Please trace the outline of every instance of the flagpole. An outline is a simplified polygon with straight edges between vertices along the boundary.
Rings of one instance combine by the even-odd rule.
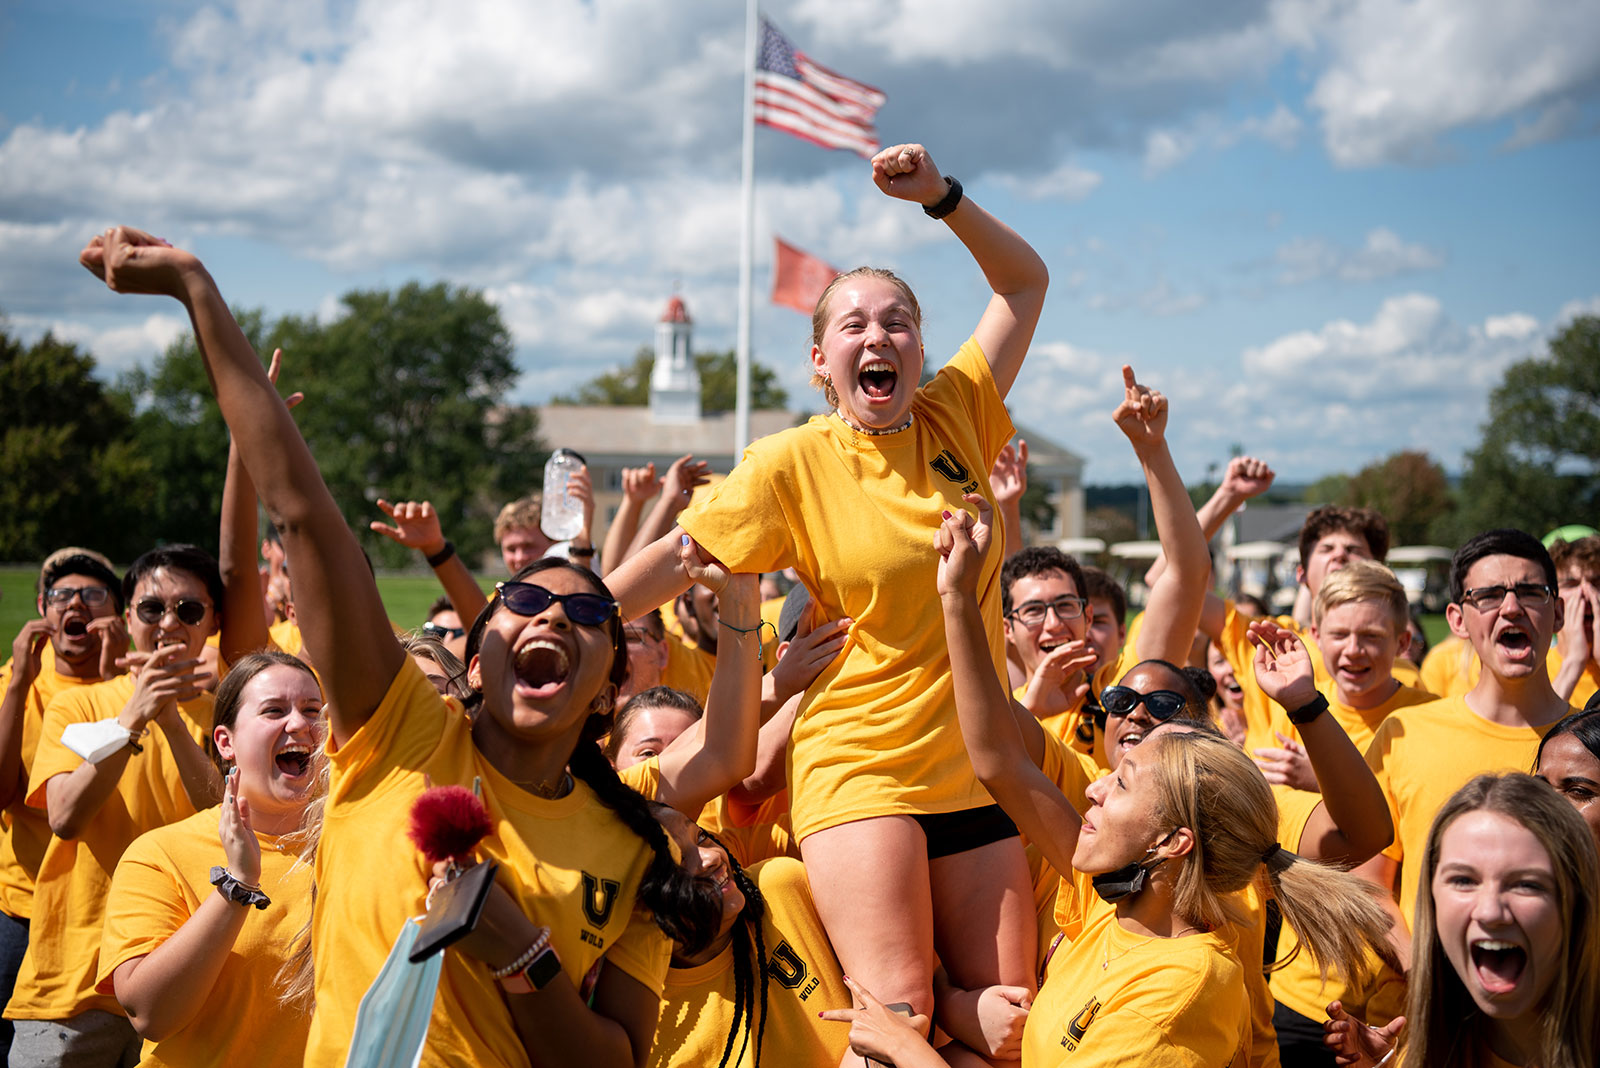
[[[734,463],[738,463],[750,441],[750,358],[752,323],[752,285],[754,226],[754,135],[755,79],[759,26],[758,0],[747,0],[747,21],[745,45],[741,200],[742,204],[737,345],[736,350],[736,394]]]

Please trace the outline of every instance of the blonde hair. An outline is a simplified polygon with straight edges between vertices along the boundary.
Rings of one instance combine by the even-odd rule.
[[[811,345],[819,347],[829,319],[829,305],[836,288],[855,279],[869,277],[886,281],[898,288],[907,302],[915,324],[920,333],[922,325],[922,315],[919,302],[906,282],[889,269],[869,266],[861,266],[835,276],[824,289],[818,299],[812,315]],[[829,406],[838,408],[839,398],[830,379],[813,370],[810,380],[811,387],[822,390]]]
[[[1397,633],[1407,630],[1410,609],[1406,590],[1391,570],[1382,564],[1373,561],[1356,559],[1327,576],[1313,602],[1313,620],[1319,627],[1327,611],[1347,604],[1362,601],[1374,601],[1387,604]]]
[[[1159,825],[1190,830],[1194,848],[1179,860],[1172,907],[1185,921],[1210,930],[1229,922],[1250,923],[1226,898],[1254,884],[1278,901],[1286,922],[1297,932],[1325,979],[1330,970],[1349,982],[1361,983],[1369,976],[1368,948],[1398,966],[1385,938],[1392,923],[1376,897],[1377,887],[1353,875],[1301,857],[1278,844],[1279,813],[1271,789],[1255,764],[1235,745],[1206,733],[1188,732],[1161,735],[1155,755]]]
[[[493,536],[498,545],[511,530],[540,528],[542,495],[536,493],[512,501],[505,505],[498,514],[493,527]]]
[[[1557,907],[1566,936],[1559,940],[1550,988],[1539,1005],[1538,1049],[1531,1052],[1532,1062],[1543,1068],[1592,1068],[1600,1059],[1593,1020],[1600,1011],[1600,870],[1594,837],[1574,808],[1543,781],[1523,773],[1477,776],[1450,797],[1434,818],[1424,852],[1413,926],[1413,964],[1408,990],[1407,1025],[1400,1037],[1400,1052],[1406,1064],[1469,1068],[1481,1062],[1486,1040],[1483,1017],[1438,940],[1432,890],[1443,834],[1459,817],[1475,811],[1491,811],[1509,818],[1533,834],[1549,856],[1555,876]]]

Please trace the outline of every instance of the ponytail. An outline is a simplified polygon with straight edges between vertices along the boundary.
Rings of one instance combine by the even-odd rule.
[[[687,874],[674,857],[664,829],[648,809],[648,803],[640,794],[622,782],[593,740],[581,740],[570,758],[569,768],[574,776],[587,784],[601,802],[611,809],[627,827],[651,846],[654,856],[640,884],[637,900],[651,911],[658,927],[687,953],[698,953],[711,943],[716,935],[721,912],[720,899],[709,886]]]
[[[1393,965],[1398,964],[1386,940],[1391,918],[1377,901],[1378,888],[1354,875],[1300,857],[1277,844],[1278,810],[1272,792],[1256,765],[1235,746],[1208,733],[1190,732],[1162,736],[1156,755],[1160,782],[1159,818],[1165,826],[1189,828],[1195,845],[1183,860],[1174,885],[1174,910],[1187,921],[1209,929],[1241,919],[1226,897],[1255,884],[1270,891],[1325,978],[1328,971],[1358,981],[1369,975],[1368,948]]]

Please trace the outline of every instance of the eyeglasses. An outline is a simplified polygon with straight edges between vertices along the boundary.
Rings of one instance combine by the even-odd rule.
[[[100,607],[106,603],[111,592],[102,586],[68,587],[55,586],[46,591],[45,596],[46,603],[53,606],[66,606],[76,597],[88,608]]]
[[[1029,601],[1015,608],[1009,617],[1019,621],[1028,627],[1035,627],[1043,624],[1048,613],[1053,611],[1059,621],[1064,621],[1079,618],[1083,615],[1087,601],[1083,597],[1063,596],[1051,601]]]
[[[464,627],[446,627],[430,621],[423,624],[421,630],[424,636],[432,637],[444,641],[462,637],[467,633]]]
[[[662,641],[664,637],[658,637],[645,628],[630,625],[624,627],[624,634],[627,641],[631,644],[643,644]]]
[[[560,603],[568,617],[578,624],[599,627],[618,612],[618,603],[607,597],[591,593],[556,594],[536,584],[521,582],[505,582],[497,584],[496,590],[502,602],[510,610],[518,615],[533,616],[543,611],[553,603]]]
[[[1512,586],[1496,585],[1472,588],[1463,591],[1461,600],[1481,612],[1494,611],[1502,605],[1508,593],[1514,593],[1519,603],[1524,607],[1541,607],[1549,604],[1554,592],[1549,585],[1538,583],[1519,583]]]
[[[1162,722],[1170,720],[1187,706],[1187,699],[1180,693],[1168,690],[1158,690],[1143,694],[1127,686],[1111,686],[1102,691],[1100,702],[1107,714],[1125,717],[1129,715],[1142,703],[1153,718]]]
[[[169,610],[183,623],[191,626],[199,624],[204,618],[210,606],[206,602],[188,599],[181,599],[169,605],[161,600],[153,598],[147,598],[138,602],[135,608],[136,617],[145,624],[155,624],[160,622]]]

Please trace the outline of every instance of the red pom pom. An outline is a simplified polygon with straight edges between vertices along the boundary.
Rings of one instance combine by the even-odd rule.
[[[469,789],[456,785],[431,787],[418,796],[411,809],[409,837],[432,864],[442,860],[466,861],[477,844],[492,831],[492,821],[482,801]]]

